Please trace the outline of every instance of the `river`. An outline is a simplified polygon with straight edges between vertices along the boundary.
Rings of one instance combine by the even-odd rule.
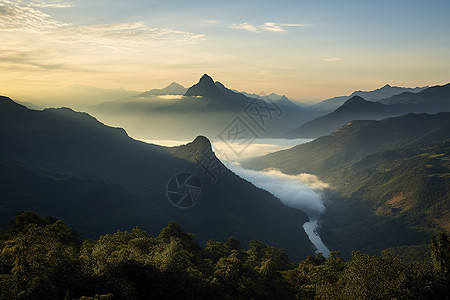
[[[324,244],[320,237],[320,232],[319,217],[325,210],[322,199],[322,191],[327,185],[319,181],[315,176],[308,174],[300,174],[296,176],[287,175],[277,170],[271,170],[259,171],[244,169],[239,164],[233,163],[228,163],[228,168],[241,177],[251,182],[256,186],[268,191],[277,197],[287,206],[299,209],[305,212],[309,218],[309,222],[305,222],[302,226],[312,243],[316,248],[316,253],[322,253],[323,256],[328,257],[330,251]]]
[[[292,146],[308,142],[308,139],[257,139],[247,146],[237,142],[233,144],[219,140],[211,142],[215,153],[224,163],[227,167],[239,176],[259,187],[266,190],[274,195],[278,198],[287,206],[299,209],[303,211],[307,214],[309,221],[301,225],[312,243],[317,249],[316,253],[321,253],[327,258],[330,252],[324,244],[320,237],[320,215],[324,214],[325,208],[323,201],[323,189],[328,186],[319,180],[314,175],[308,174],[288,175],[274,169],[269,170],[259,171],[245,169],[240,166],[239,161],[292,147]],[[145,141],[167,146],[174,146],[187,143],[189,141],[155,140]]]

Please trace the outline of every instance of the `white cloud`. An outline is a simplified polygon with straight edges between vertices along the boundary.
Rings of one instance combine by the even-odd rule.
[[[308,174],[290,175],[285,174],[275,169],[260,171],[245,169],[235,163],[227,165],[229,169],[241,177],[251,182],[257,186],[266,190],[272,193],[284,203],[285,205],[303,210],[309,216],[311,220],[315,219],[326,210],[322,200],[322,193],[323,189],[329,186],[319,180],[313,175]]]
[[[285,32],[287,31],[285,27],[303,27],[308,25],[302,24],[291,24],[285,23],[265,22],[264,24],[260,25],[257,26],[247,22],[243,22],[245,23],[237,24],[233,24],[229,27],[235,29],[240,29],[258,33],[259,32],[267,31],[276,32]]]
[[[142,22],[136,22],[132,23],[103,24],[77,27],[73,26],[62,28],[51,33],[61,41],[68,42],[80,42],[111,47],[116,46],[124,47],[129,47],[153,44],[154,45],[170,42],[183,43],[191,43],[203,40],[204,35],[200,34],[195,34],[188,32],[162,28],[153,28],[148,26]]]
[[[342,61],[343,59],[344,58],[336,57],[329,57],[331,58],[326,58],[322,60],[329,62],[333,62]]]
[[[307,25],[301,24],[283,24],[271,22],[267,22],[260,26],[263,30],[278,32],[286,32],[286,29],[283,27],[302,27]]]
[[[32,71],[40,69],[75,68],[79,70],[84,62],[85,67],[91,68],[93,62],[105,61],[109,58],[119,65],[119,61],[127,62],[140,57],[155,57],[163,51],[161,45],[193,44],[203,40],[205,35],[178,30],[163,28],[153,28],[141,22],[136,22],[112,24],[100,24],[85,26],[80,26],[56,20],[50,15],[43,11],[43,7],[70,7],[70,3],[56,0],[44,1],[0,0],[0,64],[4,67],[16,66],[17,70],[27,68]],[[104,62],[100,67],[104,69],[111,64]],[[137,55],[132,56],[130,51]]]
[[[258,32],[258,27],[254,25],[250,24],[246,22],[239,24],[232,24],[230,27],[230,28],[235,29],[241,29],[254,32]]]
[[[183,98],[183,95],[159,95],[158,98],[170,100],[179,100]]]
[[[38,9],[34,8],[31,4],[24,5],[19,1],[0,1],[0,31],[36,31],[40,32],[47,31],[68,25],[67,23],[60,22],[53,19],[47,14]]]
[[[220,24],[221,22],[217,20],[206,20],[207,23],[214,24]]]
[[[34,0],[36,1],[29,1],[29,6],[41,8],[48,8],[46,7],[53,8],[66,8],[74,6],[70,3],[65,1],[51,0],[44,1],[40,1]]]

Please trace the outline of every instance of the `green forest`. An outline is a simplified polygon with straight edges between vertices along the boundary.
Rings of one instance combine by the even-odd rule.
[[[230,237],[223,242],[209,240],[204,247],[196,242],[193,235],[185,232],[177,223],[171,222],[155,237],[138,228],[129,231],[120,231],[102,236],[97,240],[83,239],[62,221],[49,217],[42,217],[34,212],[20,212],[9,224],[8,229],[0,231],[0,299],[449,299],[450,242],[445,232],[431,238],[430,247],[431,257],[425,261],[407,262],[385,251],[380,258],[355,251],[349,261],[342,260],[338,252],[332,252],[328,259],[319,254],[315,257],[309,256],[301,262],[292,262],[282,250],[255,240],[246,245],[241,245],[238,239]]]

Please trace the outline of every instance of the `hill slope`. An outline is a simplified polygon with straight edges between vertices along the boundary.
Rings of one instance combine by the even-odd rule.
[[[349,244],[356,249],[367,247],[368,252],[380,244],[399,243],[412,244],[422,239],[407,228],[426,228],[431,231],[441,227],[448,231],[450,223],[448,198],[450,197],[450,113],[440,113],[435,115],[421,114],[411,114],[379,121],[355,121],[328,136],[321,137],[309,143],[297,146],[290,149],[273,153],[247,162],[247,167],[262,169],[274,166],[287,174],[312,173],[333,186],[332,196],[325,215],[324,240],[339,249],[350,249]],[[389,234],[380,235],[383,230],[389,230]],[[389,236],[393,237],[395,230],[397,235],[389,242]],[[352,241],[347,237],[352,235]]]
[[[316,137],[329,134],[351,121],[355,120],[382,119],[388,117],[397,116],[408,113],[427,113],[450,112],[450,84],[447,85],[431,87],[423,90],[417,88],[413,90],[415,92],[405,92],[385,99],[377,100],[377,102],[364,101],[360,96],[354,96],[347,101],[333,112],[304,124],[299,128],[291,132],[288,137]],[[380,96],[384,94],[381,89],[378,94]],[[366,93],[362,95],[370,96],[372,93]]]
[[[364,120],[379,119],[398,114],[401,109],[397,106],[390,106],[375,102],[367,101],[357,95],[348,100],[341,106],[331,113],[313,120],[304,124],[299,128],[289,133],[289,137],[299,137],[312,138],[329,134],[353,120]]]
[[[1,226],[19,210],[35,210],[42,214],[55,216],[63,219],[82,234],[92,237],[122,229],[128,229],[139,226],[153,233],[157,232],[171,220],[177,221],[196,235],[199,241],[213,239],[222,240],[229,236],[235,236],[244,242],[256,238],[286,249],[291,257],[299,258],[313,252],[312,245],[300,227],[307,219],[303,212],[285,206],[270,194],[241,179],[225,168],[212,153],[210,141],[203,137],[198,137],[191,143],[184,146],[169,148],[143,143],[129,138],[123,129],[107,127],[85,113],[78,113],[66,108],[34,111],[17,104],[4,96],[0,100],[0,139],[4,141],[0,151],[0,214]],[[200,200],[194,207],[187,209],[176,208],[167,200],[167,189],[174,175],[187,172],[193,174],[202,190]]]
[[[324,100],[318,103],[313,105],[311,108],[315,110],[326,112],[332,112],[346,102],[346,101],[355,96],[358,96],[370,101],[378,101],[382,99],[388,98],[402,93],[416,93],[420,92],[424,90],[429,87],[425,87],[407,88],[403,87],[391,86],[388,84],[380,88],[370,91],[354,91],[351,95],[347,96],[342,96]]]

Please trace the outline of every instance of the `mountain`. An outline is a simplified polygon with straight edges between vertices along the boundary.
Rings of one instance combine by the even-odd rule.
[[[175,82],[172,82],[172,83],[164,88],[160,89],[152,89],[141,94],[137,95],[137,97],[144,97],[162,95],[183,95],[187,90],[186,88],[179,84]]]
[[[290,133],[288,137],[317,137],[323,135],[329,134],[344,125],[353,120],[360,120],[373,119],[377,120],[393,116],[397,116],[408,113],[427,113],[450,112],[450,84],[431,87],[416,93],[407,92],[384,99],[378,100],[377,102],[363,101],[361,97],[355,96],[346,101],[344,104],[333,112],[304,124],[299,128]],[[380,89],[378,95],[382,95],[381,91],[386,87]]]
[[[287,97],[283,95],[279,95],[275,93],[270,93],[272,94],[267,95],[263,93],[259,94],[260,95],[253,93],[248,93],[244,91],[242,91],[232,90],[235,92],[240,93],[248,97],[253,98],[261,98],[265,100],[276,101],[280,100],[283,97]]]
[[[422,87],[408,88],[395,86],[391,86],[387,84],[381,88],[371,91],[356,91],[351,94],[350,97],[357,96],[359,96],[366,99],[374,101],[390,97],[399,94],[406,92],[413,93],[417,93],[422,91],[428,88],[428,86]]]
[[[386,105],[376,102],[367,101],[358,96],[354,96],[347,101],[333,112],[306,123],[297,129],[289,133],[289,137],[297,137],[312,138],[329,134],[338,129],[342,126],[354,120],[361,120],[380,119],[398,114],[399,114],[401,110],[398,106],[392,106]]]
[[[411,114],[379,121],[369,120],[354,121],[329,135],[321,137],[311,142],[248,161],[244,166],[260,169],[275,167],[288,174],[310,173],[318,176],[333,187],[329,192],[329,198],[321,232],[324,242],[331,247],[348,253],[352,249],[361,249],[367,251],[381,250],[392,245],[410,245],[424,243],[429,237],[429,233],[442,228],[450,232],[449,198],[450,193],[450,113],[432,114]]]
[[[413,112],[420,112],[435,113],[445,111],[450,111],[450,83],[442,86],[437,86],[431,87],[418,93],[413,93],[407,92],[400,94],[387,98],[380,100],[380,103],[391,105],[397,104],[405,106],[409,108]]]
[[[386,85],[378,89],[371,91],[354,91],[350,96],[345,96],[335,97],[330,99],[324,100],[318,103],[311,106],[311,109],[319,111],[328,112],[332,112],[343,104],[349,99],[355,96],[358,96],[370,101],[376,101],[390,97],[399,94],[406,92],[413,93],[417,93],[423,91],[429,87],[423,87],[409,88],[393,86],[386,84]]]
[[[208,139],[200,136],[187,145],[168,148],[132,140],[123,129],[105,126],[90,115],[74,111],[68,108],[48,109],[41,111],[30,110],[6,97],[0,97],[0,138],[3,142],[0,151],[0,226],[5,227],[7,221],[18,211],[30,210],[60,218],[86,237],[94,237],[121,229],[130,229],[138,225],[150,233],[155,234],[170,221],[176,221],[189,231],[195,233],[198,241],[203,242],[212,238],[219,240],[234,236],[246,243],[251,239],[258,239],[286,249],[291,257],[300,258],[313,252],[313,247],[300,225],[308,219],[303,212],[283,205],[277,198],[233,174],[215,157]]]
[[[296,128],[312,118],[306,109],[300,107],[284,97],[275,102],[260,99],[250,98],[240,93],[235,92],[218,81],[214,81],[209,75],[204,74],[196,84],[187,89],[186,93],[180,99],[160,99],[156,96],[140,99],[129,99],[125,101],[106,102],[97,106],[90,111],[106,123],[125,127],[132,136],[148,139],[189,139],[199,134],[206,135],[215,140],[220,139],[228,139],[228,133],[230,129],[240,127],[238,132],[246,132],[245,138],[250,140],[259,137],[282,137],[288,132]],[[231,134],[229,136],[238,137]]]
[[[208,75],[204,74],[200,79],[198,83],[194,85],[189,88],[188,89],[184,95],[185,96],[199,96],[207,98],[211,98],[222,97],[223,95],[219,88],[215,84],[213,79]]]

